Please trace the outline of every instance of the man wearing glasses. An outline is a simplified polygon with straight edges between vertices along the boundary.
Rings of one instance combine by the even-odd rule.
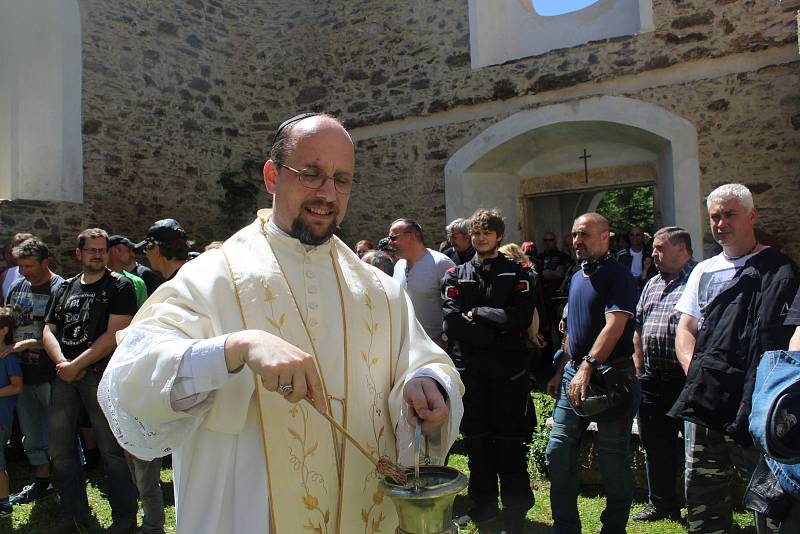
[[[260,210],[255,221],[214,249],[187,263],[145,303],[133,325],[120,334],[120,345],[101,382],[99,398],[121,444],[133,454],[146,460],[173,452],[177,533],[262,532],[393,532],[397,525],[395,509],[379,488],[375,465],[332,425],[331,417],[373,456],[411,465],[415,425],[429,437],[431,460],[441,462],[459,429],[463,386],[448,356],[421,331],[407,296],[388,276],[362,262],[334,233],[344,216],[354,184],[355,155],[351,137],[338,121],[324,114],[304,114],[284,122],[278,129],[263,174],[265,187],[273,196],[273,210]]]
[[[391,224],[388,238],[397,250],[397,254],[400,258],[395,265],[393,277],[409,295],[420,323],[429,337],[442,347],[446,348],[446,342],[442,339],[443,322],[441,286],[443,278],[450,268],[455,267],[455,263],[444,254],[425,247],[421,225],[416,221],[409,219],[398,219]]]
[[[83,271],[62,284],[48,311],[42,340],[45,350],[56,366],[57,377],[52,381],[49,420],[49,450],[54,481],[60,497],[62,517],[47,531],[52,533],[71,532],[78,526],[86,528],[90,523],[90,513],[85,484],[77,450],[77,429],[81,403],[89,416],[102,457],[108,480],[108,495],[112,510],[113,525],[108,532],[128,532],[136,528],[137,494],[122,449],[118,445],[98,404],[97,388],[104,369],[116,347],[115,333],[129,324],[136,311],[136,299],[132,283],[126,277],[107,269],[109,239],[105,230],[90,228],[80,233],[75,253]]]

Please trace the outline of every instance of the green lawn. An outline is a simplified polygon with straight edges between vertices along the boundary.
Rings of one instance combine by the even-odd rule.
[[[539,477],[532,477],[536,501],[534,506],[528,513],[529,524],[525,532],[529,534],[547,534],[552,524],[549,496],[549,482]],[[601,528],[600,515],[605,505],[604,496],[585,492],[579,496],[578,505],[582,520],[583,532],[599,532]],[[665,520],[647,523],[640,523],[630,520],[626,532],[633,534],[674,534],[687,533],[684,525],[673,521]],[[736,533],[755,533],[752,514],[743,512],[735,513]],[[480,531],[472,524],[460,530],[460,534],[469,534],[476,533],[483,534],[500,532],[499,523],[488,522]],[[449,465],[468,475],[467,457],[457,453],[451,453],[449,461]],[[454,516],[461,516],[469,507],[470,503],[465,490],[456,498],[454,506]],[[635,501],[631,511],[631,517],[644,509],[646,503],[640,498]],[[458,450],[458,444],[453,449]]]
[[[544,422],[553,410],[553,400],[540,393],[533,393],[534,400],[539,421],[531,447],[532,455],[529,463],[537,504],[528,512],[529,524],[526,532],[530,534],[545,534],[552,524],[549,500],[549,483],[545,477],[544,450],[549,432]],[[13,516],[0,519],[0,533],[23,533],[38,534],[56,518],[56,496],[52,495],[38,502],[15,507]],[[98,533],[111,524],[111,511],[102,489],[102,467],[97,467],[88,472],[89,499],[96,521],[88,533]],[[582,519],[584,532],[599,532],[601,527],[600,516],[606,502],[599,488],[592,490],[589,486],[580,497],[578,504]],[[645,523],[629,522],[627,532],[634,534],[677,534],[686,532],[684,525],[672,521],[664,520],[659,522]],[[172,477],[171,469],[163,469],[161,475],[167,517],[166,532],[175,532],[175,522]],[[33,478],[26,461],[22,458],[9,464],[12,494],[18,491]],[[460,439],[455,444],[448,464],[468,475],[467,461]],[[735,533],[755,533],[752,514],[741,511],[735,514]],[[454,515],[458,517],[466,512],[470,505],[465,490],[455,498]],[[631,460],[640,487],[644,486],[641,451],[636,451]],[[631,511],[632,516],[642,511],[645,505],[643,492],[641,490]],[[583,445],[583,465],[590,464],[590,446],[588,442]],[[480,532],[485,533],[499,532],[498,525],[489,523]],[[479,532],[473,524],[468,526],[460,533],[470,534]]]
[[[52,495],[33,504],[16,506],[12,517],[0,518],[0,533],[39,533],[56,518],[56,496]],[[110,508],[101,489],[102,479],[102,468],[96,468],[88,473],[89,497],[96,521],[88,533],[99,533],[111,524]],[[530,522],[526,532],[532,534],[545,534],[552,525],[548,495],[549,482],[535,477],[533,481],[537,502],[528,515]],[[580,495],[579,504],[585,532],[599,532],[601,526],[599,518],[604,505],[604,497],[588,494]],[[645,534],[675,534],[687,532],[683,525],[670,521],[660,521],[646,524],[631,522],[628,527],[628,533]],[[162,482],[167,508],[167,532],[175,532],[175,521],[172,491],[172,472],[165,468],[162,472]],[[12,492],[18,491],[24,482],[30,480],[30,473],[24,461],[12,463],[9,468],[12,484]],[[737,513],[736,520],[740,533],[755,532],[751,514]],[[470,505],[465,491],[455,499],[454,511],[456,516],[463,514]],[[450,455],[450,465],[468,474],[466,458],[463,454],[455,453]],[[631,516],[644,509],[644,503],[640,500],[634,503]],[[498,532],[497,526],[490,523],[479,532],[486,533]],[[459,532],[465,534],[478,533],[474,525],[470,525]]]
[[[0,534],[13,533],[38,534],[50,525],[57,517],[57,500],[54,493],[46,498],[34,503],[15,506],[12,517],[0,518]],[[112,524],[111,510],[105,495],[102,490],[102,467],[97,467],[87,472],[88,494],[89,502],[94,514],[94,522],[86,532],[94,534],[102,532]],[[162,468],[161,477],[166,509],[166,532],[175,533],[175,518],[172,479],[172,470]],[[25,460],[9,463],[9,475],[11,479],[11,494],[18,492],[22,486],[32,480],[32,474]]]

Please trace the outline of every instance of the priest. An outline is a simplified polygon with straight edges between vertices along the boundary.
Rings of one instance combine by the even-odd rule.
[[[449,357],[423,332],[406,294],[391,278],[363,262],[333,234],[344,216],[353,187],[355,159],[352,138],[337,120],[325,114],[304,114],[285,121],[278,129],[262,173],[267,191],[273,195],[273,210],[260,210],[255,221],[232,236],[218,249],[209,251],[184,266],[175,278],[158,288],[118,338],[119,345],[101,381],[97,397],[121,446],[144,460],[173,453],[177,533],[243,532],[285,534],[307,531],[328,533],[393,532],[397,525],[395,510],[380,490],[375,465],[321,414],[332,416],[375,458],[385,457],[405,465],[412,463],[414,426],[420,424],[430,443],[432,461],[442,461],[456,436],[462,413],[463,386]]]

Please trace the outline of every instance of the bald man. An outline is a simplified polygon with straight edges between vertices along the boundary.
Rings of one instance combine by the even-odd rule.
[[[601,517],[603,533],[624,534],[633,496],[633,487],[628,459],[628,451],[633,417],[638,407],[640,392],[632,355],[637,288],[627,268],[619,264],[609,251],[609,229],[607,219],[596,213],[587,213],[576,219],[572,228],[573,245],[581,269],[573,275],[569,289],[567,328],[567,353],[558,364],[558,370],[547,389],[556,392],[557,403],[553,415],[554,421],[546,452],[551,480],[551,504],[555,533],[579,534],[582,530],[577,505],[578,485],[576,467],[580,438],[590,421],[597,422],[598,458],[605,488],[607,504]],[[595,383],[598,374],[609,369],[618,377],[620,385],[628,391],[620,403],[603,411],[590,398],[589,383]]]

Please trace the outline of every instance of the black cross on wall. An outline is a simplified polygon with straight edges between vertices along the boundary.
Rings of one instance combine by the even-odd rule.
[[[593,157],[589,154],[587,154],[587,151],[584,147],[583,151],[583,155],[579,157],[579,159],[583,159],[584,163],[585,173],[585,183],[588,184],[588,158],[589,158]]]

